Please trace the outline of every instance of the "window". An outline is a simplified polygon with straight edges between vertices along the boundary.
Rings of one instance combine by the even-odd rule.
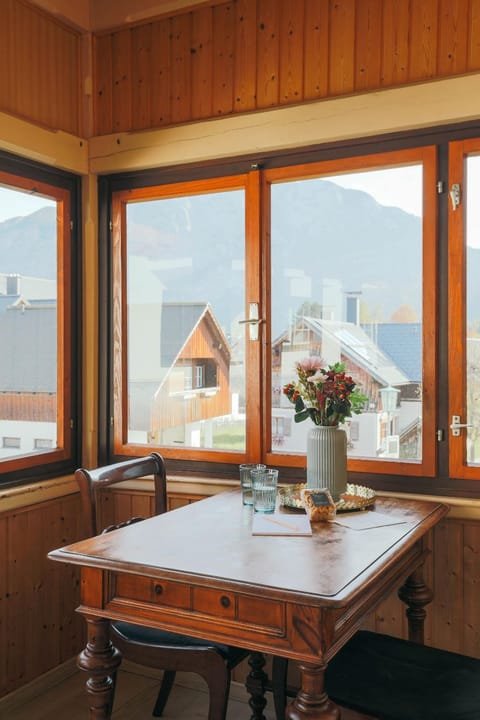
[[[424,265],[424,258],[435,264],[436,245],[435,220],[423,221],[423,201],[435,197],[435,151],[431,148],[277,169],[264,172],[270,196],[271,228],[271,273],[272,413],[290,418],[293,408],[281,389],[295,378],[295,363],[311,355],[321,356],[327,365],[342,361],[369,402],[357,419],[356,443],[349,443],[349,467],[398,474],[435,475],[435,458],[429,443],[418,442],[407,455],[405,447],[409,439],[402,434],[414,417],[418,422],[418,437],[428,437],[435,429],[434,405],[427,400],[434,388],[431,376],[423,376],[423,369],[432,363],[425,340],[435,329],[436,280]],[[269,462],[282,464],[281,454],[301,453],[306,448],[307,422],[295,425],[291,437],[268,456]]]
[[[161,447],[164,455],[178,457],[179,447],[187,449],[189,457],[197,459],[220,452],[225,456],[245,451],[247,405],[245,328],[238,322],[245,316],[246,214],[245,200],[247,177],[241,176],[226,179],[149,188],[117,193],[113,196],[114,236],[113,268],[115,277],[125,276],[125,283],[116,288],[120,301],[114,305],[113,326],[118,339],[114,355],[115,375],[114,448],[116,453],[136,452],[139,447],[149,445]],[[128,396],[127,413],[124,400]]]
[[[19,437],[6,437],[4,436],[2,440],[2,447],[5,449],[20,449],[21,445],[21,438]]]
[[[449,352],[450,399],[449,410],[450,474],[454,477],[469,479],[480,479],[480,302],[478,277],[480,265],[480,220],[478,199],[480,191],[480,139],[452,143],[450,151],[450,189],[449,222],[451,238],[449,260],[450,335]]]
[[[480,478],[480,409],[480,349],[477,254],[480,250],[477,198],[480,192],[480,142],[471,128],[457,130],[425,133],[416,147],[413,138],[375,143],[375,151],[367,154],[359,147],[321,149],[289,158],[267,157],[261,169],[245,170],[245,163],[232,163],[230,175],[217,168],[218,177],[202,177],[203,168],[195,168],[196,180],[185,180],[192,168],[178,171],[175,176],[147,172],[137,186],[131,177],[112,176],[106,186],[114,230],[109,255],[113,273],[112,362],[114,423],[112,436],[105,435],[113,456],[143,452],[146,446],[160,449],[172,466],[199,472],[230,472],[242,461],[261,461],[280,468],[284,479],[303,477],[308,423],[297,423],[281,389],[294,378],[295,362],[314,353],[328,362],[343,361],[367,398],[363,412],[347,421],[348,467],[352,480],[378,488],[434,491],[469,490],[462,480]],[[143,403],[143,427],[131,421]],[[153,383],[145,394],[145,382],[153,377]]]
[[[0,435],[4,438],[0,455],[0,482],[15,482],[73,469],[77,450],[72,430],[78,426],[75,415],[77,385],[72,361],[77,346],[76,293],[77,285],[73,269],[77,258],[77,245],[74,232],[77,191],[77,178],[0,153],[0,231],[2,242],[0,261],[0,336],[2,340],[2,351],[0,355]]]

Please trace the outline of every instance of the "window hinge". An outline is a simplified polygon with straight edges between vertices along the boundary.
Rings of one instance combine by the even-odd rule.
[[[75,424],[73,418],[71,418],[69,422],[70,426],[70,429],[74,430]]]
[[[444,441],[445,434],[443,429],[438,429],[436,432],[436,434],[437,442],[441,442]]]
[[[110,426],[113,427],[114,423],[114,419],[112,415],[110,418]]]
[[[442,194],[445,190],[445,185],[444,181],[439,180],[436,184],[437,194]]]
[[[72,232],[74,228],[74,224],[72,220],[70,222],[70,229]]]
[[[110,219],[109,224],[109,229],[111,233],[113,230],[113,223]]]

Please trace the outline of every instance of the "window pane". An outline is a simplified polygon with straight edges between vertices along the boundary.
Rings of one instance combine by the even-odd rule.
[[[283,385],[296,379],[295,363],[310,355],[321,356],[327,365],[341,360],[368,399],[363,412],[347,423],[349,457],[358,458],[420,462],[422,425],[422,169],[421,164],[272,184],[272,207],[272,427],[279,428],[278,418],[293,418],[294,408],[282,392]],[[291,425],[291,434],[273,432],[271,450],[284,453],[305,452],[309,421]]]
[[[478,280],[480,263],[480,207],[478,201],[480,190],[480,156],[468,156],[467,161],[466,225],[466,319],[467,339],[466,348],[467,356],[466,379],[466,393],[467,423],[471,425],[467,430],[467,446],[466,457],[468,465],[478,465],[480,461],[480,285]]]
[[[243,190],[231,191],[127,203],[127,238],[128,442],[166,447],[206,448],[234,451],[245,451],[245,327],[237,322],[244,317],[245,294],[245,206]]]
[[[0,336],[2,340],[2,351],[0,355],[0,436],[4,438],[0,451],[0,460],[45,450],[46,445],[39,446],[36,439],[41,438],[53,449],[57,444],[57,212],[54,200],[0,185]]]

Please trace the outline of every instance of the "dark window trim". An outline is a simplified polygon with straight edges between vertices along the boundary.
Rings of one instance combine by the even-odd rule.
[[[243,173],[253,169],[265,169],[351,157],[432,145],[438,148],[438,179],[445,181],[445,192],[439,196],[438,212],[439,344],[438,353],[439,361],[437,382],[444,392],[438,394],[438,428],[448,428],[448,370],[447,366],[448,326],[447,268],[448,252],[447,222],[448,200],[448,142],[480,136],[480,120],[466,123],[457,123],[415,130],[314,145],[305,148],[267,153],[253,153],[239,159],[234,157],[211,161],[100,176],[99,181],[99,203],[100,335],[99,350],[100,386],[104,388],[99,404],[99,458],[106,463],[118,459],[112,452],[111,421],[113,416],[111,390],[111,367],[109,361],[111,350],[111,318],[108,307],[111,277],[109,264],[110,246],[111,196],[116,191],[170,183],[197,180]],[[348,473],[352,482],[368,485],[378,491],[385,491],[465,497],[479,497],[480,483],[448,477],[448,437],[438,444],[438,477],[411,476],[407,477],[376,474]],[[169,472],[205,478],[233,476],[234,468],[230,465],[196,462],[193,469],[191,461],[169,461]],[[304,471],[297,468],[282,468],[282,481],[287,482],[304,481]]]
[[[77,468],[81,457],[81,415],[82,409],[81,358],[82,340],[81,336],[82,324],[82,301],[81,290],[82,286],[81,211],[81,181],[80,176],[0,150],[0,169],[13,175],[47,183],[68,191],[71,197],[71,218],[72,222],[71,241],[71,275],[70,279],[71,305],[70,321],[71,331],[71,404],[72,438],[70,458],[45,464],[41,460],[42,456],[39,452],[39,464],[28,468],[2,473],[0,461],[0,487],[6,487],[41,481],[72,472]]]

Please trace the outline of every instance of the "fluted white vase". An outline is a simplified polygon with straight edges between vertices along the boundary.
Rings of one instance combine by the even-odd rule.
[[[327,488],[335,500],[346,490],[347,478],[347,441],[346,434],[342,427],[336,426],[320,426],[310,428],[307,438],[307,488]]]

